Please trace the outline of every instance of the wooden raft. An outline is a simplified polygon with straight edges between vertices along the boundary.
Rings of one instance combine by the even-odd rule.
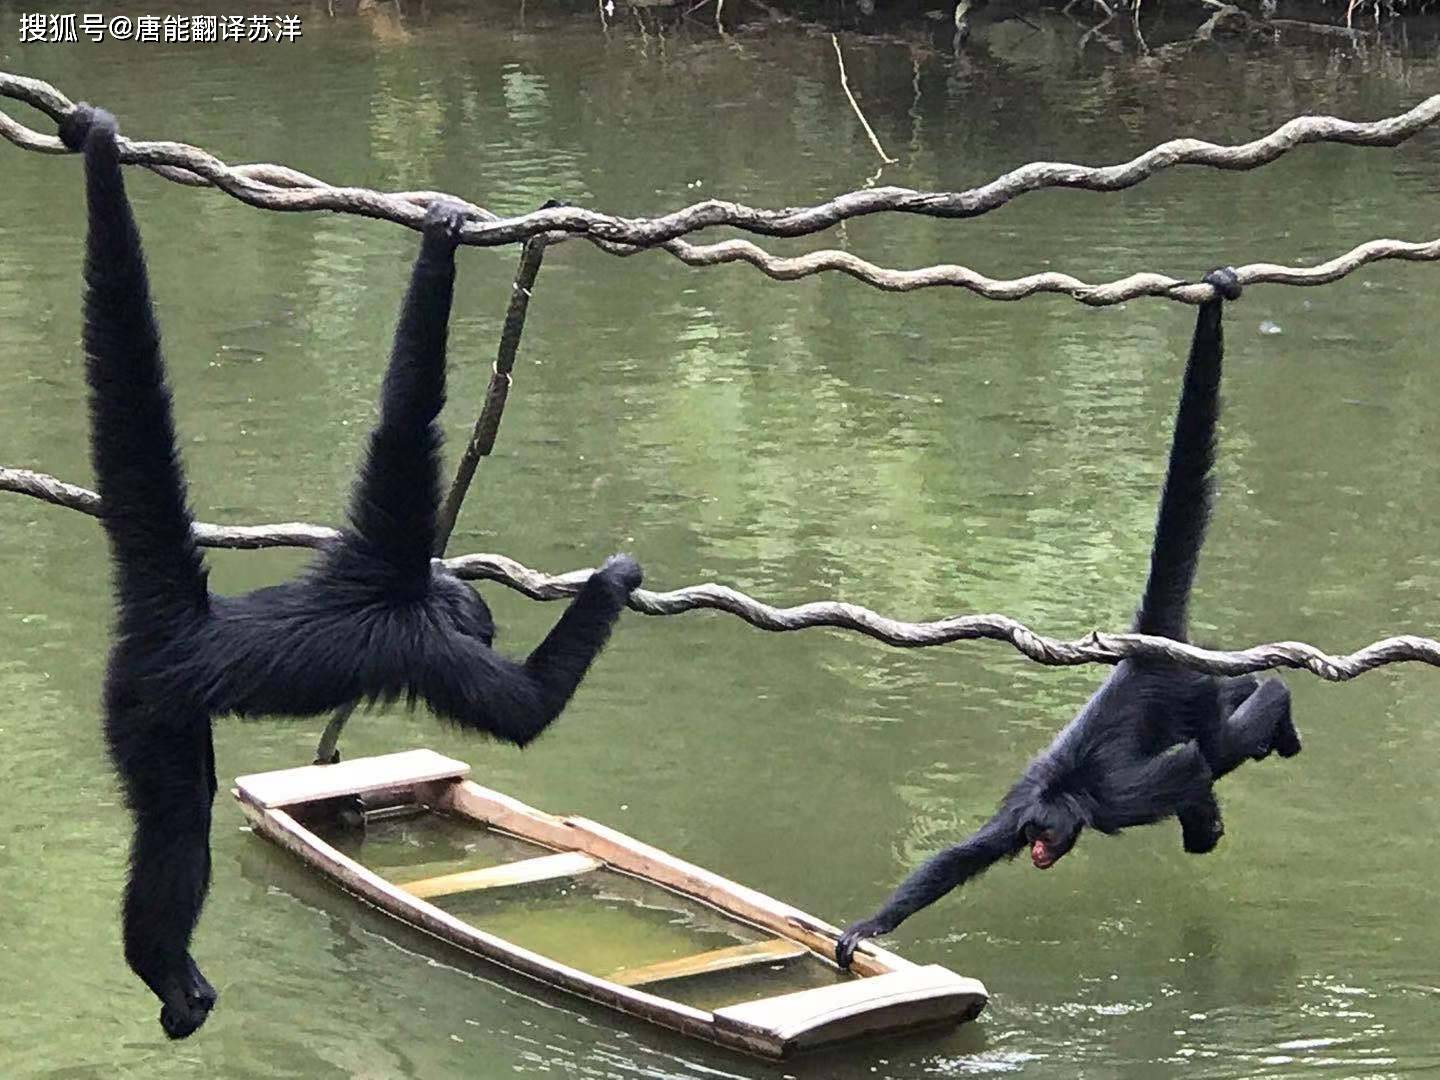
[[[832,962],[838,929],[790,906],[582,817],[555,817],[467,780],[468,765],[422,749],[324,766],[309,766],[237,778],[234,794],[257,832],[286,848],[344,888],[399,919],[450,944],[536,980],[694,1037],[768,1058],[865,1035],[885,1034],[973,1019],[988,1001],[983,984],[936,965],[918,966],[868,941],[855,955],[851,978],[843,976]],[[766,933],[762,940],[598,975],[567,965],[481,930],[429,901],[476,890],[494,890],[589,873],[602,868],[632,876],[718,910],[742,927]],[[332,846],[306,826],[359,797],[369,806],[418,804],[549,849],[551,854],[399,884],[387,880]],[[705,1011],[647,989],[720,972],[768,968],[802,961],[818,958],[840,982]]]

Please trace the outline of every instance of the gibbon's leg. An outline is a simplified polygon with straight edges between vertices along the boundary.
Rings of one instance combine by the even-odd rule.
[[[1261,760],[1273,750],[1282,757],[1292,757],[1299,753],[1301,744],[1292,720],[1288,687],[1278,679],[1269,679],[1261,682],[1258,688],[1221,724],[1220,735],[1219,766],[1215,771],[1217,777],[1232,771],[1246,760]]]
[[[201,712],[125,702],[123,693],[112,693],[105,726],[111,754],[119,772],[126,800],[134,817],[129,876],[123,907],[125,954],[130,966],[162,1002],[161,1025],[170,1038],[184,1038],[203,1025],[217,996],[188,953],[190,940],[208,890],[210,874],[209,830],[215,785],[209,716]]]
[[[1228,717],[1261,686],[1261,680],[1252,673],[1240,676],[1221,679],[1219,691],[1220,713],[1222,717]]]
[[[1223,818],[1213,790],[1208,793],[1206,798],[1179,811],[1178,816],[1182,829],[1182,841],[1185,852],[1195,854],[1209,853],[1217,846],[1224,833]]]

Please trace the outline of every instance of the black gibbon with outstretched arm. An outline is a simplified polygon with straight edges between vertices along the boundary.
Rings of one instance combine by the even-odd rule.
[[[966,840],[935,855],[914,871],[875,914],[847,928],[836,948],[837,961],[847,968],[860,941],[892,930],[911,915],[990,867],[1029,846],[1034,867],[1046,870],[1069,852],[1087,825],[1108,834],[1178,815],[1185,851],[1204,854],[1214,849],[1224,831],[1212,784],[1248,759],[1296,755],[1302,747],[1291,719],[1289,691],[1279,680],[1210,676],[1155,659],[1121,661],[1084,708],[1028,766],[992,818]],[[1149,574],[1133,631],[1185,641],[1188,601],[1209,517],[1223,349],[1221,299],[1201,305],[1185,373],[1151,555]],[[1239,282],[1229,269],[1213,271],[1203,279],[1230,301],[1240,296]]]
[[[453,205],[431,206],[399,321],[374,429],[353,491],[347,530],[297,579],[234,598],[212,595],[192,528],[140,239],[124,189],[113,116],[79,105],[61,128],[66,145],[84,151],[89,224],[85,265],[84,342],[92,424],[92,454],[113,561],[119,620],[104,687],[105,734],[135,824],[123,916],[127,962],[163,1003],[159,1021],[169,1037],[184,1038],[203,1024],[217,996],[187,951],[208,887],[210,813],[217,786],[210,725],[215,714],[314,714],[360,700],[423,699],[446,720],[523,746],[539,735],[566,706],[642,575],[629,556],[614,555],[591,577],[540,646],[521,664],[493,653],[494,620],[478,593],[430,559],[436,532],[446,340],[462,211]]]

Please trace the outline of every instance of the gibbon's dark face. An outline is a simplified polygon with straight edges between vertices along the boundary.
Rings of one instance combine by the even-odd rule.
[[[476,640],[488,647],[492,645],[495,637],[495,624],[489,608],[477,591],[441,565],[432,563],[433,589],[435,598],[439,603],[439,608],[459,633]]]
[[[1080,824],[1072,821],[1071,816],[1059,808],[1045,804],[1041,804],[1039,813],[1025,824],[1023,831],[1024,842],[1029,845],[1032,863],[1036,869],[1048,869],[1072,849],[1078,838],[1081,828]]]

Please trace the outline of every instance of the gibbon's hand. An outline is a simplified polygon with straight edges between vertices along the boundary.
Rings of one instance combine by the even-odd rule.
[[[627,554],[618,553],[609,557],[595,573],[627,596],[642,584],[643,578],[642,568],[634,558]]]
[[[440,198],[433,201],[428,207],[422,226],[426,244],[453,249],[458,246],[461,234],[468,217],[468,213],[464,205],[455,199]]]
[[[892,928],[876,917],[873,917],[856,922],[846,929],[837,943],[835,953],[836,961],[842,969],[849,970],[856,949],[861,941],[889,932]]]

